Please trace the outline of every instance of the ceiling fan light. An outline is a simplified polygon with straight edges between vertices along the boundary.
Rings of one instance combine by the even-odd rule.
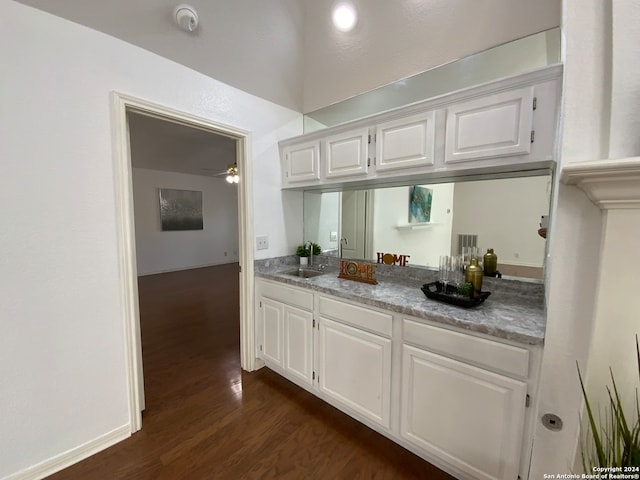
[[[238,182],[239,184],[239,177],[237,174],[233,176],[233,182],[237,184]]]
[[[232,175],[227,175],[226,177],[226,181],[229,183],[233,183],[234,181],[234,179]]]

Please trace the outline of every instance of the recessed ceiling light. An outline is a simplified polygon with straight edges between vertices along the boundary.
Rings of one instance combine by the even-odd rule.
[[[357,22],[357,13],[355,8],[351,2],[339,2],[334,7],[332,17],[334,25],[337,29],[343,32],[351,31]]]

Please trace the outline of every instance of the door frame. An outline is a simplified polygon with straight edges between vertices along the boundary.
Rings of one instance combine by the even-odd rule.
[[[251,153],[251,137],[250,132],[118,92],[114,90],[111,94],[111,111],[117,234],[120,280],[121,308],[124,325],[124,350],[127,380],[130,428],[132,434],[142,428],[142,411],[144,407],[144,389],[137,279],[132,171],[127,110],[236,139],[236,159],[240,180],[238,184],[238,227],[240,276],[240,358],[241,368],[248,371],[255,370],[255,339],[253,311],[254,286],[253,282],[254,272],[253,227]]]

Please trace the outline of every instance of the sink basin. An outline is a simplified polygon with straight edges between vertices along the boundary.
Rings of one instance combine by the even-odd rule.
[[[304,278],[310,278],[325,274],[325,272],[306,268],[298,268],[283,272],[284,274]]]

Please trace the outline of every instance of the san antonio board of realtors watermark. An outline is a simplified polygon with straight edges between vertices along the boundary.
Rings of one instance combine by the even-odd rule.
[[[593,467],[592,473],[574,474],[565,474],[561,473],[549,474],[544,474],[542,478],[555,480],[562,479],[583,479],[606,480],[636,480],[640,479],[640,466],[633,466],[629,467]]]

